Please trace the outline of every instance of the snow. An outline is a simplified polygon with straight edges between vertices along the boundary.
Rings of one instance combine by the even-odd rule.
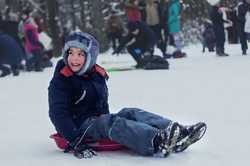
[[[157,158],[140,156],[130,151],[112,152],[99,152],[97,157],[90,159],[77,159],[70,154],[65,154],[59,151],[52,140],[48,136],[53,133],[54,129],[48,117],[47,88],[54,69],[46,69],[43,73],[27,72],[23,72],[17,77],[9,76],[0,79],[0,106],[2,114],[0,117],[0,163],[4,166],[32,166],[57,165],[61,166],[68,165],[72,166],[83,165],[123,166],[141,164],[139,165],[151,166],[155,165],[160,166],[170,165],[175,166],[183,165],[188,166],[197,166],[201,165],[208,166],[218,166],[225,165],[229,166],[242,165],[247,165],[250,161],[249,157],[250,149],[249,133],[250,123],[249,101],[250,97],[250,79],[249,75],[250,67],[250,55],[246,56],[241,56],[240,45],[227,45],[226,51],[232,55],[228,57],[217,57],[212,53],[201,53],[202,48],[199,44],[185,48],[188,58],[178,59],[169,59],[170,70],[155,70],[151,71],[139,70],[135,70],[109,73],[110,77],[108,83],[110,94],[110,108],[112,112],[116,112],[124,107],[139,107],[162,115],[176,121],[186,124],[191,124],[199,121],[203,121],[207,123],[208,127],[207,133],[201,141],[195,144],[183,153],[170,155],[168,158]],[[111,66],[124,66],[133,65],[134,63],[131,57],[125,54],[118,56],[111,56],[109,51],[108,53],[99,56],[99,64],[108,68]]]
[[[214,5],[220,2],[220,0],[207,0],[209,4],[210,3],[212,5]]]

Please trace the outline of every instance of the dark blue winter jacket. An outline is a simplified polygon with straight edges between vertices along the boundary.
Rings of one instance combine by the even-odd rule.
[[[14,38],[9,35],[8,35],[4,33],[0,32],[0,63],[4,64],[15,65],[19,65],[21,62],[23,56],[24,58],[23,51],[20,46]]]
[[[54,75],[51,81],[48,89],[49,103],[49,116],[57,131],[59,133],[70,142],[75,140],[81,133],[80,128],[81,124],[85,121],[86,118],[93,116],[97,116],[109,113],[108,100],[108,92],[106,82],[107,75],[104,69],[97,65],[94,66],[91,71],[86,74],[82,76],[75,75],[65,63],[61,59],[57,64]]]

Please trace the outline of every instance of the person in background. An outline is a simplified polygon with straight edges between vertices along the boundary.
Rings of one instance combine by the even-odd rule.
[[[237,28],[238,24],[237,17],[237,9],[236,4],[229,4],[231,5],[227,5],[229,6],[229,10],[226,12],[228,20],[230,20],[232,22],[231,26],[227,28],[228,39],[228,43],[233,44],[238,44],[239,37],[238,35]]]
[[[242,52],[242,55],[246,55],[247,53],[248,46],[247,41],[247,36],[246,32],[247,30],[249,34],[250,33],[250,25],[248,25],[250,22],[250,0],[244,0],[238,4],[238,13],[237,17],[238,23],[238,32],[240,40]],[[249,28],[247,28],[248,26]]]
[[[111,41],[113,50],[116,50],[117,46],[120,45],[121,41],[122,41],[123,35],[125,32],[125,28],[123,22],[120,17],[120,15],[119,17],[115,11],[111,11],[111,14],[108,20],[107,21],[106,31],[108,35],[108,37]]]
[[[25,10],[22,15],[23,23],[23,28],[25,43],[25,48],[30,57],[27,60],[26,66],[28,71],[34,70],[40,72],[38,71],[43,71],[42,65],[43,53],[43,45],[40,43],[38,33],[38,28],[34,21],[30,16],[30,12],[29,10]]]
[[[145,9],[146,16],[145,21],[146,19],[146,24],[153,30],[156,37],[157,43],[157,47],[161,50],[163,58],[164,57],[166,56],[166,43],[165,43],[163,38],[164,38],[162,34],[163,28],[162,15],[162,9],[160,5],[160,2],[156,0],[146,0],[146,4]]]
[[[214,33],[213,26],[210,20],[205,20],[204,23],[204,29],[202,33],[202,42],[203,48],[202,52],[204,53],[205,52],[205,48],[208,48],[209,53],[210,52],[214,52],[216,38]]]
[[[214,32],[216,37],[216,52],[217,56],[228,56],[228,54],[224,52],[225,48],[224,49],[225,41],[225,34],[224,23],[228,23],[227,21],[223,19],[223,14],[221,9],[219,8],[221,7],[220,2],[217,2],[216,4],[212,6],[212,9],[210,15],[211,20],[212,20]]]
[[[12,72],[14,76],[18,76],[19,74],[19,66],[20,66],[23,55],[23,51],[22,49],[15,39],[9,35],[2,32],[0,27],[0,77],[3,77],[10,74]],[[6,66],[4,65],[9,65],[10,67],[10,68]]]
[[[136,68],[142,68],[144,65],[143,57],[145,56],[149,56],[153,55],[154,47],[156,43],[156,40],[154,32],[151,30],[149,26],[142,22],[128,22],[127,26],[128,30],[128,32],[127,36],[125,36],[123,41],[118,47],[112,54],[116,54],[120,52],[124,47],[126,47],[128,52],[133,58],[136,62]]]
[[[89,34],[81,32],[72,32],[67,39],[62,54],[63,59],[58,62],[52,79],[50,82],[48,90],[49,112],[50,119],[58,133],[66,139],[69,143],[65,152],[73,152],[76,157],[81,158],[90,158],[97,154],[84,142],[85,137],[97,141],[103,139],[109,139],[127,147],[131,150],[141,155],[148,156],[154,156],[167,157],[170,153],[177,152],[181,152],[200,139],[204,135],[206,128],[206,124],[202,122],[193,125],[187,126],[182,125],[174,121],[138,108],[124,108],[117,113],[110,113],[108,101],[108,88],[106,83],[108,76],[105,70],[100,66],[96,64],[98,53],[99,55],[99,44],[97,40]]]
[[[165,1],[169,3],[168,10],[168,19],[166,20],[168,25],[170,35],[172,35],[176,49],[177,50],[173,53],[173,57],[176,58],[181,58],[186,56],[186,54],[182,52],[183,45],[181,37],[181,8],[182,8],[179,0],[167,0]]]
[[[128,22],[131,22],[142,21],[142,16],[139,6],[140,0],[128,0],[127,4],[126,2],[125,5],[125,9],[127,17]]]

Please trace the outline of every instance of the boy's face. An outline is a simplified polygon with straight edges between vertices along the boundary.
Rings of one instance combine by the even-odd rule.
[[[71,69],[73,72],[77,72],[82,68],[85,63],[86,59],[86,56],[83,50],[78,48],[70,48],[68,54],[68,64]]]

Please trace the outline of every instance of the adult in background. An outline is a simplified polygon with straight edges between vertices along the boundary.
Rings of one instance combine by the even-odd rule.
[[[250,28],[246,28],[249,27],[250,27],[250,25],[248,25],[250,22],[250,17],[249,13],[250,7],[250,0],[245,0],[241,2],[240,2],[238,6],[238,13],[237,17],[238,23],[238,32],[240,39],[241,47],[242,51],[242,55],[246,55],[247,53],[248,46],[247,41],[247,36],[246,32],[247,30],[249,34],[250,32]],[[246,22],[248,18],[248,22],[246,24]]]
[[[223,13],[221,9],[220,10],[221,4],[220,6],[220,1],[219,1],[213,5],[212,8],[210,15],[213,25],[214,32],[216,37],[216,54],[219,56],[227,56],[229,55],[224,52],[225,38],[225,34],[224,23],[228,23],[227,21],[223,19]]]
[[[128,21],[131,22],[142,21],[142,16],[139,6],[140,1],[138,0],[128,0],[127,4],[126,2],[125,5],[125,9]]]
[[[22,55],[25,56],[21,58],[23,59],[26,59],[25,49],[24,49],[21,38],[19,38],[18,31],[18,21],[14,19],[12,20],[4,20],[0,21],[0,24],[2,32],[9,35],[10,36],[15,39],[21,48],[23,52]]]
[[[129,33],[125,37],[123,41],[113,53],[113,54],[117,54],[118,53],[125,47],[127,47],[127,50],[136,62],[137,63],[136,67],[138,68],[142,68],[144,64],[143,57],[146,56],[153,55],[153,52],[156,41],[154,33],[150,28],[150,27],[143,22],[129,22],[127,25]]]
[[[232,21],[232,26],[227,28],[228,38],[228,42],[231,44],[238,44],[238,40],[239,38],[237,30],[237,10],[234,4],[232,4],[229,6],[229,10],[225,13],[227,14],[227,18],[231,21]]]
[[[19,71],[18,67],[20,66],[22,57],[24,56],[23,53],[23,51],[20,46],[14,38],[7,34],[1,32],[1,28],[0,30],[0,77],[3,77],[10,74],[12,72],[14,76],[18,76],[19,75]],[[9,65],[10,67],[10,68],[8,67]]]
[[[154,32],[156,37],[157,43],[157,47],[161,50],[163,57],[165,57],[166,49],[166,44],[164,41],[162,33],[163,28],[162,17],[162,9],[158,0],[146,0],[146,5],[145,10],[146,16],[145,20],[147,24]]]

